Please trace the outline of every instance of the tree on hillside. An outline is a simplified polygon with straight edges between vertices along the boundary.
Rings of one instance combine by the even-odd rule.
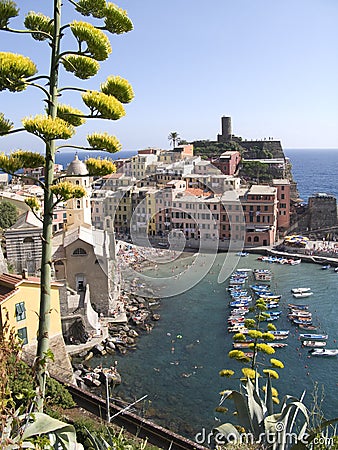
[[[176,132],[171,132],[168,137],[170,144],[172,144],[172,145],[174,149],[177,143],[178,145],[180,141],[180,137],[178,133]]]
[[[17,221],[18,217],[18,211],[15,205],[7,201],[2,201],[0,204],[0,228],[2,229],[6,229],[10,227]]]
[[[126,12],[112,3],[101,0],[68,0],[69,5],[73,5],[76,13],[83,16],[90,16],[96,25],[80,19],[67,23],[62,23],[61,15],[64,9],[62,0],[53,0],[50,4],[52,18],[38,12],[30,11],[24,19],[24,30],[17,30],[10,27],[10,21],[19,15],[19,9],[13,0],[0,0],[0,29],[5,32],[22,33],[22,37],[29,35],[37,42],[49,46],[49,68],[47,74],[37,74],[37,66],[29,57],[7,52],[0,52],[0,90],[7,90],[14,93],[20,92],[29,87],[36,87],[40,95],[44,96],[41,106],[46,105],[44,110],[40,115],[22,118],[22,127],[16,129],[12,121],[0,112],[0,135],[25,131],[34,135],[44,143],[45,155],[19,150],[8,155],[0,154],[0,168],[8,173],[14,173],[23,168],[33,168],[45,165],[45,181],[36,180],[44,190],[44,204],[41,271],[41,285],[37,355],[36,366],[38,393],[38,409],[43,410],[44,389],[46,377],[47,357],[49,353],[50,301],[53,209],[57,201],[80,197],[85,194],[84,189],[63,181],[59,178],[54,179],[53,172],[56,152],[66,147],[76,147],[58,142],[70,139],[75,133],[75,129],[84,123],[86,119],[98,119],[117,120],[125,115],[124,103],[128,103],[135,97],[129,82],[119,76],[109,76],[105,82],[101,84],[99,90],[88,90],[75,86],[59,87],[59,75],[62,69],[83,81],[97,74],[100,67],[99,62],[106,60],[111,52],[111,45],[106,32],[113,34],[121,34],[133,30],[133,25]],[[87,136],[88,149],[115,152],[121,150],[121,145],[115,136],[104,133],[93,133]],[[86,162],[90,174],[101,175],[115,171],[115,166],[108,160],[95,160],[91,158]],[[89,109],[85,112],[60,102],[61,98],[67,91],[76,96],[81,96],[84,106]],[[73,38],[73,48],[64,48],[65,37],[68,46]],[[32,52],[40,50],[35,45]]]

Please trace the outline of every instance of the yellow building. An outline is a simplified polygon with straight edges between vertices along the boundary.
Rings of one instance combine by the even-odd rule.
[[[24,272],[23,275],[5,274],[0,274],[0,331],[7,320],[10,328],[14,327],[17,331],[18,336],[22,339],[24,345],[29,344],[37,344],[38,319],[40,299],[40,278],[34,277],[28,277]],[[51,309],[50,332],[50,338],[60,335],[62,336],[60,309],[59,292],[57,283],[52,283],[51,288]]]

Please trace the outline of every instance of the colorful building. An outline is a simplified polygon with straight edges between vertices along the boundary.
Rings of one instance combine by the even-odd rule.
[[[0,274],[0,325],[1,331],[7,321],[10,328],[14,328],[21,339],[24,345],[31,344],[36,344],[37,340],[38,323],[40,299],[40,278],[34,277],[29,277],[24,270],[23,275],[5,274]],[[50,338],[62,334],[59,295],[59,289],[60,285],[52,282],[51,287]]]

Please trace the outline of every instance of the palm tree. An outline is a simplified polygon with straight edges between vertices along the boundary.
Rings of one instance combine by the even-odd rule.
[[[168,137],[168,139],[173,146],[174,149],[175,147],[177,145],[175,144],[180,142],[180,137],[178,133],[176,132],[171,132]]]

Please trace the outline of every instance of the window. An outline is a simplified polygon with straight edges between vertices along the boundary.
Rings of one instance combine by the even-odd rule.
[[[87,255],[87,252],[82,248],[78,248],[73,251],[73,256],[82,256]]]
[[[25,319],[26,317],[25,303],[24,302],[20,302],[15,305],[15,316],[17,321],[20,321]]]
[[[25,328],[18,329],[17,334],[18,332],[18,337],[22,340],[24,345],[27,344],[28,344],[27,329],[27,327],[23,327]]]
[[[79,209],[81,208],[81,202],[82,201],[78,200],[76,202],[76,208]]]

